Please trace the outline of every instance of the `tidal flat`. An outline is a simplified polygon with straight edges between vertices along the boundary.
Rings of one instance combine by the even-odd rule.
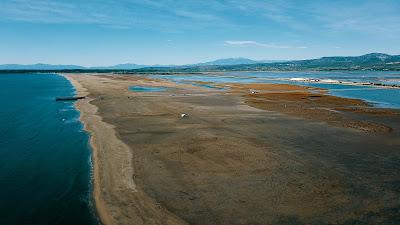
[[[90,135],[94,158],[94,193],[98,214],[104,224],[266,224],[398,224],[400,220],[400,114],[398,109],[377,108],[362,100],[331,96],[325,89],[289,84],[252,83],[209,83],[216,89],[144,75],[82,74],[67,74],[67,78],[71,80],[79,94],[88,96],[76,104],[81,113],[81,119]],[[139,92],[129,89],[134,86],[163,87],[165,91],[149,92]]]

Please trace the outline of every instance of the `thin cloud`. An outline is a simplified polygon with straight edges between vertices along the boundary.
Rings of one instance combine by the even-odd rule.
[[[122,28],[147,28],[152,27],[156,29],[168,30],[183,28],[191,28],[195,26],[203,27],[208,26],[225,26],[230,24],[219,14],[210,9],[204,3],[189,4],[185,2],[176,2],[167,0],[162,2],[150,0],[121,0],[116,2],[111,0],[93,1],[64,1],[42,0],[30,1],[32,0],[2,0],[0,11],[0,20],[7,20],[20,21],[34,23],[59,24],[93,24],[105,27],[121,29]]]
[[[299,7],[297,1],[287,0],[264,1],[244,0],[229,0],[236,8],[245,13],[253,15],[257,15],[260,19],[264,20],[266,23],[271,22],[277,23],[285,27],[293,30],[304,31],[308,30],[311,28],[308,24],[297,19],[295,15],[292,14],[295,12],[300,12],[305,18],[310,12],[301,12],[303,9]]]
[[[304,49],[308,47],[302,46],[297,46],[283,45],[279,45],[271,43],[262,43],[255,41],[225,41],[225,45],[229,46],[240,47],[259,47],[266,48],[285,49]]]
[[[261,0],[207,0],[203,1],[169,0],[158,1],[154,0],[91,0],[87,1],[73,0],[1,0],[0,20],[53,24],[88,24],[117,29],[144,28],[144,29],[165,31],[171,33],[179,33],[186,30],[219,29],[230,30],[261,29],[270,29],[279,34],[286,32],[291,34],[295,39],[305,35],[345,32],[364,34],[383,35],[393,37],[400,35],[400,18],[399,14],[400,6],[396,0],[384,0],[380,1],[366,0],[356,4],[350,1],[338,0],[333,3],[328,1],[312,1],[280,0],[269,1]],[[279,47],[272,44],[257,43],[274,49]]]
[[[384,32],[385,35],[394,36],[398,35],[400,31],[400,13],[399,15],[400,6],[399,2],[395,0],[380,0],[382,1],[367,0],[361,1],[355,4],[354,2],[345,0],[329,1],[309,1],[301,2],[294,0],[261,1],[247,0],[228,0],[232,3],[240,10],[245,13],[262,17],[270,22],[275,22],[294,32],[311,33],[318,29],[322,31],[365,33],[379,35]]]

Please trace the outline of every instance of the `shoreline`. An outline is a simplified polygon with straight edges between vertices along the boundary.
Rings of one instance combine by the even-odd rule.
[[[154,225],[207,224],[234,224],[239,221],[266,222],[274,224],[286,217],[288,210],[300,221],[314,222],[315,216],[328,215],[323,217],[326,222],[339,215],[346,219],[352,218],[352,212],[360,215],[384,207],[396,207],[378,197],[374,190],[383,189],[390,194],[392,189],[381,180],[380,163],[387,163],[396,167],[390,159],[371,165],[375,172],[371,174],[352,166],[354,161],[363,165],[381,152],[390,152],[393,146],[400,143],[395,140],[399,129],[397,125],[393,129],[385,126],[386,122],[393,125],[399,120],[398,111],[371,109],[361,100],[330,96],[320,89],[291,85],[261,84],[230,84],[230,90],[223,93],[187,84],[179,84],[137,76],[63,75],[76,88],[77,94],[87,97],[74,103],[86,130],[89,134],[92,151],[93,173],[93,198],[97,215],[102,224],[150,224]],[[146,93],[129,91],[131,85],[180,87],[173,92]],[[368,199],[375,204],[359,205],[360,198],[355,192],[358,187],[368,190]],[[184,119],[178,116],[183,112],[191,116]],[[325,137],[315,141],[315,134]],[[275,202],[273,208],[264,202]],[[309,202],[306,206],[299,207],[303,202]],[[366,178],[359,184],[359,177]],[[304,154],[298,155],[299,147]],[[369,150],[364,149],[367,141]],[[294,180],[299,185],[291,185]]]
[[[88,132],[90,139],[90,143],[92,150],[93,176],[93,189],[92,193],[95,206],[96,213],[102,225],[131,224],[149,224],[160,225],[164,224],[177,225],[186,225],[186,222],[171,212],[161,206],[156,200],[152,198],[144,191],[138,188],[134,180],[136,176],[133,164],[133,154],[131,148],[116,135],[118,135],[114,125],[104,122],[102,117],[98,113],[99,108],[91,102],[97,99],[90,97],[91,92],[71,75],[61,74],[64,77],[75,87],[77,94],[87,98],[75,102],[75,107],[80,113],[80,120],[84,126],[84,130]],[[125,201],[128,196],[135,200],[128,202]]]
[[[109,212],[108,213],[108,208],[101,195],[100,176],[100,168],[98,154],[98,147],[96,141],[96,130],[92,127],[90,122],[103,123],[101,117],[96,114],[98,108],[94,105],[90,104],[91,98],[87,97],[85,100],[78,101],[74,103],[75,107],[80,113],[80,120],[89,136],[89,143],[91,147],[92,154],[91,158],[93,167],[93,176],[92,181],[93,185],[92,194],[91,192],[94,202],[96,215],[101,223],[105,225],[110,225],[117,224],[113,220]],[[89,93],[81,84],[69,76],[64,74],[59,74],[67,79],[76,90],[77,95],[84,96],[88,95]]]

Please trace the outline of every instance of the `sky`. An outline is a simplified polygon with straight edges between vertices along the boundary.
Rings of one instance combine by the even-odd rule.
[[[203,62],[221,58],[242,57],[258,60],[276,60],[317,58],[324,56],[337,56],[360,55],[373,52],[400,54],[400,0],[204,0],[25,0],[0,0],[0,64],[32,64],[37,63],[60,64],[71,64],[87,66],[105,66],[123,63],[150,64],[185,64]]]

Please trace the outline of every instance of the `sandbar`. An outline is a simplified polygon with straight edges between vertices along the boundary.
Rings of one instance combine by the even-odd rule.
[[[209,89],[189,84],[178,84],[165,80],[150,79],[145,75],[80,74],[66,74],[78,93],[88,97],[75,103],[81,114],[81,119],[91,136],[90,142],[93,149],[94,173],[94,195],[97,212],[102,222],[107,225],[116,224],[227,224],[378,224],[394,224],[399,221],[400,199],[399,185],[400,157],[400,116],[398,110],[376,109],[361,100],[340,98],[328,95],[324,90],[290,85],[264,84],[226,84],[224,90]],[[128,88],[137,85],[169,88],[162,92],[133,92]],[[182,112],[189,116],[181,118]]]

